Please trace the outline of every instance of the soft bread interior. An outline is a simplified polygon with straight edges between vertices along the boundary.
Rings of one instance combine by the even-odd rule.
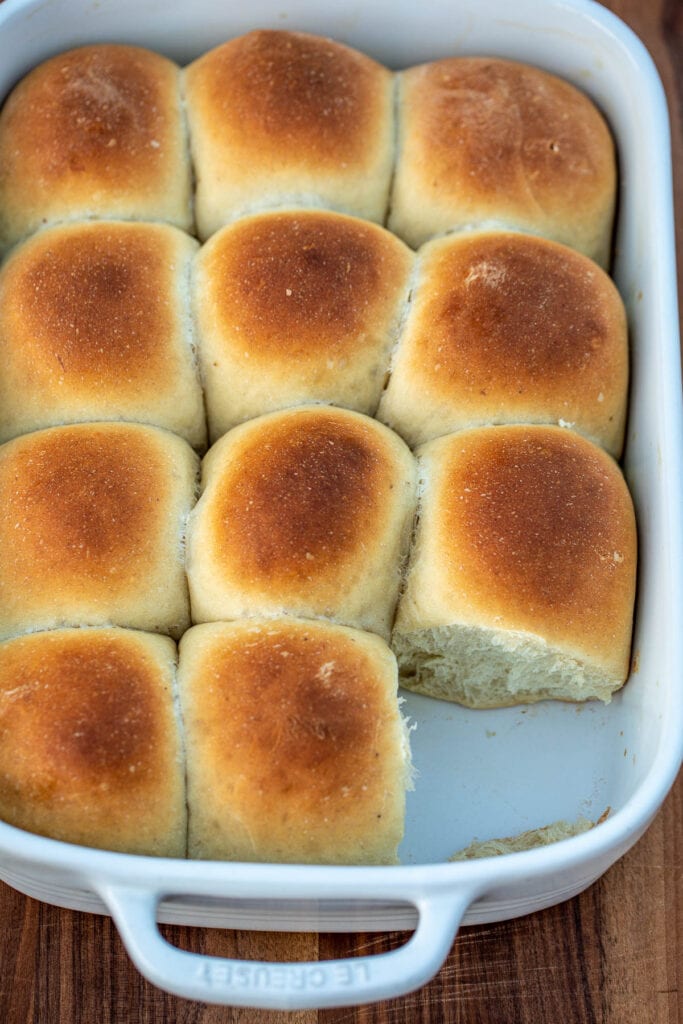
[[[407,689],[474,708],[503,707],[549,699],[575,701],[598,699],[607,703],[620,684],[603,671],[549,645],[540,637],[518,632],[499,632],[486,628],[455,624],[394,634],[392,645],[399,664],[400,683]]]

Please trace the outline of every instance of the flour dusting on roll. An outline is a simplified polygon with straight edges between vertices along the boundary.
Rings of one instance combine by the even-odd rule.
[[[616,166],[614,146],[608,126],[591,100],[569,83],[542,70],[521,63],[486,57],[454,57],[410,68],[399,76],[398,127],[398,151],[388,227],[416,247],[435,235],[489,222],[535,233],[574,247],[606,268],[609,262],[616,189]]]
[[[428,243],[419,252],[418,271],[409,312],[393,361],[392,374],[377,415],[399,433],[412,446],[444,434],[474,426],[513,423],[553,423],[574,428],[618,457],[623,443],[627,401],[629,360],[626,314],[619,293],[610,278],[593,261],[565,246],[523,233],[482,231],[461,233]]]
[[[104,43],[82,47],[54,56],[31,71],[12,91],[0,113],[0,251],[49,222],[97,217],[165,221],[187,230],[192,227],[190,166],[181,112],[179,68],[165,57],[138,47]]]

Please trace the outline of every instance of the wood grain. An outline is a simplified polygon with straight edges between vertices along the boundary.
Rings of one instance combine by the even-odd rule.
[[[65,911],[28,899],[0,883],[0,1024],[276,1024],[577,1024],[680,1024],[683,986],[683,776],[679,779],[654,823],[638,845],[586,893],[562,905],[512,922],[463,929],[439,976],[416,994],[370,1006],[289,1014],[215,1007],[177,999],[152,987],[134,970],[109,919]],[[164,927],[164,934],[180,947],[225,956],[279,960],[327,958],[384,951],[404,942],[406,935],[287,935]],[[670,105],[673,132],[677,209],[683,216],[683,6],[679,0],[612,0],[608,5],[635,29],[649,48],[660,70]],[[678,265],[683,267],[682,218],[679,214]]]

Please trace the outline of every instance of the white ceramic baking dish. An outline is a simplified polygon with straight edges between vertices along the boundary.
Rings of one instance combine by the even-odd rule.
[[[57,905],[112,914],[135,964],[155,984],[186,997],[238,1005],[284,1008],[343,1005],[396,996],[426,983],[444,961],[460,923],[495,921],[533,911],[573,896],[597,878],[640,837],[661,804],[679,769],[683,746],[682,611],[682,419],[669,137],[665,100],[654,66],[640,43],[620,21],[591,0],[439,0],[312,3],[308,0],[250,0],[250,4],[205,0],[8,0],[0,6],[0,96],[30,67],[56,51],[93,41],[125,41],[154,48],[183,63],[221,41],[256,26],[302,29],[344,40],[396,68],[448,54],[494,54],[527,61],[562,75],[590,93],[606,114],[618,139],[621,185],[614,274],[630,314],[633,382],[625,468],[637,508],[640,534],[639,592],[631,679],[609,706],[544,704],[530,708],[475,712],[408,694],[404,708],[418,726],[412,736],[418,781],[408,800],[407,829],[399,867],[344,868],[184,862],[93,851],[38,837],[0,823],[0,876],[19,890]],[[337,962],[279,965],[226,961],[179,951],[160,938],[156,920],[242,928],[298,930],[416,929],[409,943],[392,953]],[[511,835],[560,819],[597,818],[609,806],[608,820],[586,833],[545,848],[464,863],[449,863],[449,857],[472,840]]]

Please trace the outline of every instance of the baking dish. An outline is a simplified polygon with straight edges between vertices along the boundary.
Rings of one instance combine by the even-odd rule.
[[[420,5],[380,0],[373,4],[253,1],[249,4],[137,0],[6,0],[0,7],[0,95],[39,60],[68,47],[94,41],[124,41],[151,47],[183,63],[226,38],[257,26],[299,29],[336,37],[396,68],[450,54],[492,54],[528,61],[567,78],[588,92],[606,113],[618,141],[621,183],[614,275],[629,312],[632,348],[632,394],[624,466],[637,508],[640,536],[639,587],[631,679],[609,706],[551,704],[477,712],[408,694],[403,708],[417,726],[411,737],[418,779],[409,799],[400,867],[344,868],[186,862],[123,855],[71,846],[0,824],[0,877],[19,890],[57,905],[112,914],[136,966],[155,984],[185,997],[238,1005],[290,1009],[360,1003],[399,995],[426,983],[445,959],[459,925],[507,919],[568,899],[589,885],[639,838],[660,806],[680,766],[683,749],[683,701],[680,615],[683,604],[683,433],[668,125],[664,97],[654,66],[640,43],[618,19],[590,0],[517,0],[513,13],[503,0],[426,0]],[[296,930],[416,929],[408,944],[389,954],[322,963],[264,964],[222,960],[179,951],[161,939],[156,920],[226,927]],[[597,818],[609,807],[607,820],[591,831],[545,848],[463,863],[449,863],[449,857],[472,840],[511,835],[560,819]]]

